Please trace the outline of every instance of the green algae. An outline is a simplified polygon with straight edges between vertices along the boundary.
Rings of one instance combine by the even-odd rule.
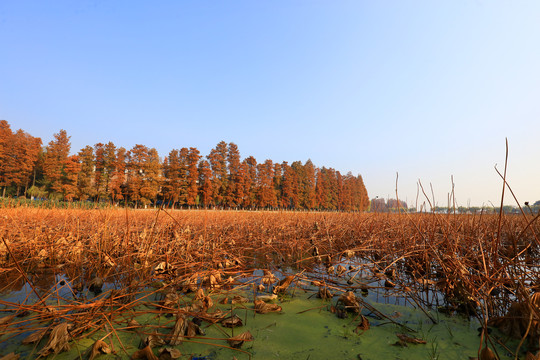
[[[396,323],[378,317],[363,308],[362,313],[371,323],[369,330],[354,332],[361,320],[358,314],[350,313],[344,318],[339,318],[329,310],[336,302],[336,298],[331,302],[309,297],[310,292],[296,291],[294,296],[287,296],[275,301],[284,309],[279,313],[257,314],[253,311],[253,303],[241,305],[226,305],[216,304],[211,310],[218,307],[223,311],[231,311],[243,320],[244,326],[230,329],[217,324],[201,323],[206,335],[186,340],[176,347],[183,354],[182,359],[198,358],[207,359],[281,359],[408,359],[466,359],[477,356],[480,339],[477,329],[480,325],[477,320],[456,316],[452,317],[436,313],[432,313],[439,323],[435,324],[419,309],[391,304],[371,303],[377,310],[393,319]],[[72,350],[48,357],[61,360],[81,358],[96,341],[106,336],[106,342],[112,344],[113,354],[103,355],[98,358],[128,359],[138,349],[145,334],[153,333],[168,334],[176,319],[164,312],[158,313],[154,310],[142,313],[148,306],[144,305],[134,309],[133,316],[128,312],[114,317],[115,331],[105,327],[109,333],[100,331],[71,343]],[[19,339],[1,350],[5,353],[15,351],[21,354],[21,358],[37,358],[37,352],[45,345],[45,338],[38,346],[21,345]],[[244,343],[241,350],[229,349],[225,339],[248,330],[254,337],[253,341]],[[404,328],[395,323],[402,324],[415,331],[407,334],[425,340],[427,344],[400,344],[397,333],[408,333]],[[142,326],[136,331],[127,327],[127,321],[135,319]],[[497,345],[497,352],[504,358],[508,351]],[[212,295],[216,303],[222,295]],[[158,347],[153,352],[158,355]],[[509,349],[516,349],[515,344]]]

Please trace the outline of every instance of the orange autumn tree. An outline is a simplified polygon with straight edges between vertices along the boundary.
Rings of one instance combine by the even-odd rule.
[[[146,205],[152,202],[156,204],[158,192],[161,184],[161,164],[157,150],[155,148],[151,148],[148,152],[147,160],[144,164],[144,175],[143,182],[142,186],[140,190],[142,203]]]
[[[6,158],[8,153],[8,149],[9,143],[12,133],[9,123],[5,120],[0,120],[0,187],[3,187],[2,193],[2,197],[6,196],[5,195],[6,189],[8,185],[7,182],[6,170],[7,166]]]
[[[77,196],[78,189],[77,184],[78,176],[81,166],[77,155],[72,155],[67,158],[64,164],[62,176],[62,195],[66,201],[70,201],[74,200]]]
[[[109,195],[112,201],[116,203],[124,199],[123,190],[125,186],[127,176],[126,175],[126,162],[127,152],[125,148],[119,147],[116,151],[115,155],[114,160],[112,154],[109,155],[111,163],[110,164],[110,170],[111,174],[109,186]]]
[[[211,150],[207,158],[210,164],[212,171],[213,204],[219,206],[224,206],[224,198],[226,194],[226,191],[228,184],[227,153],[228,153],[227,142],[222,141],[217,144],[215,148]]]
[[[209,162],[205,160],[200,160],[198,167],[198,171],[199,179],[198,177],[199,187],[199,202],[205,209],[213,205],[212,196],[213,192],[212,171]]]
[[[162,192],[163,198],[168,202],[170,207],[173,208],[178,204],[182,205],[186,203],[187,193],[187,159],[189,151],[186,147],[180,150],[174,149],[170,151],[169,155],[164,159],[163,166],[163,170],[164,178]]]
[[[146,206],[156,199],[160,184],[160,177],[161,165],[157,151],[154,148],[150,149],[143,145],[137,144],[128,152],[127,161],[127,193],[131,201],[134,201],[136,207],[140,203]]]
[[[64,169],[68,160],[68,157],[71,145],[70,144],[70,138],[65,130],[60,130],[60,132],[54,135],[54,139],[50,141],[46,149],[43,167],[44,175],[48,192],[54,197],[62,195],[63,190],[63,186],[62,182],[64,173]]]
[[[253,208],[257,206],[257,200],[256,200],[258,184],[257,169],[258,164],[256,160],[252,155],[242,161],[242,172],[244,173],[243,192],[243,196],[242,207],[247,208]]]
[[[107,169],[105,165],[105,145],[102,143],[98,143],[94,145],[95,160],[94,183],[94,190],[98,202],[100,198],[107,196],[107,189],[106,182],[109,182],[106,180],[107,176]]]
[[[110,185],[111,179],[115,171],[116,153],[116,146],[111,142],[106,143],[108,144],[98,143],[94,145],[95,157],[95,171],[94,180],[95,192],[98,201],[101,199],[107,199],[110,195]]]
[[[197,185],[199,175],[198,172],[198,164],[201,157],[199,154],[199,150],[190,146],[187,158],[187,166],[186,183],[187,187],[186,196],[186,201],[188,206],[193,206],[197,204],[198,184]]]
[[[227,153],[227,186],[225,191],[224,200],[224,205],[230,208],[235,207],[239,205],[241,201],[243,190],[241,184],[241,179],[238,177],[241,175],[240,170],[240,154],[237,145],[232,142],[228,144]]]
[[[287,162],[283,162],[282,167],[283,178],[282,183],[282,200],[280,206],[287,208],[297,208],[299,204],[298,191],[298,176],[294,169],[290,166],[289,166]]]
[[[272,208],[277,207],[277,197],[273,187],[273,179],[274,171],[273,164],[272,160],[268,159],[263,163],[257,165],[258,182],[257,203],[258,206],[264,208]]]
[[[94,179],[94,172],[95,164],[94,149],[88,145],[79,151],[78,155],[80,163],[80,169],[78,175],[78,180],[77,184],[78,190],[78,196],[80,200],[85,200],[93,198],[95,194]]]
[[[22,190],[25,195],[31,180],[31,176],[36,165],[41,147],[41,139],[32,136],[22,130],[16,132],[11,134],[3,145],[4,151],[2,162],[4,185],[5,183],[3,195],[5,195],[5,191],[6,187],[11,186],[15,189],[14,195],[19,196]]]

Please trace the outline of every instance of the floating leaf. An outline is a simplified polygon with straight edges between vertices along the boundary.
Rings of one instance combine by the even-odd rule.
[[[144,341],[144,344],[151,347],[152,348],[165,345],[165,341],[161,338],[157,332],[154,332],[154,333],[147,336]]]
[[[170,292],[166,294],[165,297],[161,303],[162,307],[167,308],[175,308],[178,304],[179,299],[180,297],[177,293],[173,292]]]
[[[164,261],[160,263],[154,268],[154,271],[157,275],[172,274],[174,273],[174,267],[170,264]]]
[[[266,269],[263,270],[264,274],[264,275],[261,280],[262,284],[270,285],[276,282],[277,279],[273,273]]]
[[[205,298],[204,290],[202,288],[198,288],[200,289],[197,289],[196,294],[194,298],[194,300],[201,300]]]
[[[354,331],[357,333],[360,331],[365,331],[369,329],[370,328],[370,324],[368,319],[365,316],[361,315],[360,314],[361,319],[360,323],[357,326]]]
[[[51,330],[51,334],[49,335],[49,339],[47,343],[41,350],[39,354],[44,357],[52,353],[56,354],[64,351],[69,350],[69,342],[70,336],[68,331],[71,325],[65,322],[57,325]]]
[[[238,295],[237,295],[233,297],[231,301],[232,304],[237,304],[248,303],[250,300],[248,298]]]
[[[283,292],[288,288],[294,279],[294,275],[289,275],[291,276],[288,276],[279,282],[278,286],[274,287],[273,292],[275,294]]]
[[[182,355],[179,349],[174,348],[166,347],[168,348],[164,348],[159,351],[159,360],[170,360],[179,359]]]
[[[213,301],[210,296],[205,296],[202,301],[203,303],[203,308],[205,312],[210,308],[213,306]]]
[[[265,303],[264,301],[260,300],[255,300],[254,304],[255,310],[258,314],[263,314],[271,312],[278,312],[282,311],[282,309],[279,305]]]
[[[105,342],[101,340],[97,340],[93,345],[88,360],[92,360],[94,359],[98,356],[102,354],[109,354],[111,353],[111,349],[109,347]]]
[[[405,341],[400,340],[396,341],[396,342],[392,344],[392,346],[401,347],[408,347],[407,343]]]
[[[205,334],[205,332],[196,324],[192,321],[189,321],[187,325],[187,329],[186,330],[185,335],[189,337],[193,337],[199,335],[204,336]]]
[[[139,323],[134,319],[130,319],[132,320],[128,321],[128,325],[129,327],[133,327],[136,328],[141,326],[140,323]]]
[[[202,319],[207,322],[211,323],[215,323],[221,321],[223,318],[223,312],[219,309],[218,309],[213,313],[207,313],[202,316]]]
[[[400,333],[396,333],[396,336],[402,341],[413,344],[426,344],[426,341],[422,339],[409,336],[405,334]]]
[[[318,292],[317,297],[318,297],[324,300],[331,299],[333,298],[334,294],[327,289],[329,288],[324,287],[320,287]]]
[[[182,313],[178,313],[177,315],[177,319],[173,329],[171,339],[168,344],[175,346],[181,344],[184,339],[184,335],[187,327],[187,322],[186,318]]]
[[[131,359],[152,360],[159,360],[154,354],[150,346],[146,346],[146,347],[137,351],[132,355]]]
[[[104,282],[100,277],[96,276],[88,283],[88,287],[90,291],[97,295],[101,293]]]
[[[234,315],[229,317],[222,320],[221,323],[224,327],[231,328],[242,326],[243,326],[243,323],[240,317],[238,317],[235,313]]]
[[[498,359],[494,352],[488,347],[485,347],[481,350],[480,355],[480,360],[496,360]]]
[[[340,303],[344,305],[346,309],[350,310],[354,310],[355,312],[359,312],[360,308],[360,306],[358,300],[354,294],[353,292],[349,291],[344,294],[338,299],[338,304]]]
[[[20,355],[13,352],[1,357],[0,356],[0,360],[18,360],[20,357]]]
[[[266,302],[274,300],[278,298],[279,297],[275,294],[271,294],[273,295],[263,295],[257,296],[256,300],[261,300]]]
[[[254,339],[252,335],[249,331],[240,334],[234,337],[227,339],[227,341],[231,347],[236,348],[240,348],[246,340],[247,341],[251,341]]]
[[[5,325],[9,323],[14,319],[16,315],[11,315],[7,316],[0,318],[0,326]]]
[[[355,254],[354,250],[345,250],[344,253],[345,256],[349,258],[353,257]]]
[[[343,275],[347,270],[343,265],[338,265],[336,271],[336,275],[339,276]]]
[[[43,328],[43,329],[36,331],[27,336],[23,341],[22,339],[22,344],[26,344],[37,343],[45,336],[49,329],[47,328]]]

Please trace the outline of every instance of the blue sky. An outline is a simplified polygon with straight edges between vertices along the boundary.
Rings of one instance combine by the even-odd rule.
[[[461,205],[499,204],[502,184],[493,167],[504,168],[505,137],[509,142],[508,179],[520,202],[540,200],[540,100],[540,1],[154,1],[4,1],[0,2],[0,118],[8,121],[14,129],[22,128],[47,143],[62,128],[71,136],[73,154],[86,145],[111,141],[128,149],[137,143],[156,148],[162,157],[174,148],[195,146],[205,155],[221,140],[238,144],[242,157],[252,155],[258,160],[291,161],[312,159],[315,164],[362,175],[370,197],[395,197],[395,172],[399,172],[398,196],[414,204],[419,178],[427,190],[432,183],[437,205],[446,205],[453,175],[457,202]]]

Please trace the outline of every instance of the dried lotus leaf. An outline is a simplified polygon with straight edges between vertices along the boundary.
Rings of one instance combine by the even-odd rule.
[[[353,292],[349,291],[344,294],[338,299],[338,303],[340,303],[344,305],[347,309],[353,310],[357,312],[360,310],[360,306],[358,300],[354,294]]]
[[[205,298],[204,290],[202,288],[198,288],[200,289],[197,289],[194,299],[195,300],[201,300]]]
[[[240,317],[238,317],[235,313],[234,315],[229,317],[222,320],[221,323],[224,327],[231,328],[242,326],[243,326],[243,323]]]
[[[279,297],[275,294],[271,294],[273,295],[263,295],[257,296],[256,300],[261,300],[266,302],[274,300],[275,300]]]
[[[173,308],[177,305],[180,298],[180,297],[177,293],[173,292],[170,292],[166,294],[165,297],[161,303],[162,305],[162,307],[169,308]]]
[[[22,344],[28,344],[35,343],[39,343],[44,336],[45,336],[48,331],[48,328],[43,328],[43,329],[36,331],[27,336],[23,341],[22,339]]]
[[[205,334],[205,332],[201,329],[199,325],[195,324],[193,321],[189,321],[187,325],[187,328],[185,334],[188,337],[193,337],[199,335],[204,336]]]
[[[179,349],[167,347],[162,349],[159,352],[159,360],[179,359],[182,355]]]
[[[494,352],[488,347],[485,347],[481,350],[479,359],[482,360],[496,360],[498,359]]]
[[[90,355],[88,359],[88,360],[92,360],[102,354],[109,354],[111,353],[111,349],[109,348],[108,344],[101,340],[97,340],[93,345],[91,349]]]
[[[227,341],[231,347],[236,348],[240,348],[246,340],[247,341],[251,341],[254,339],[252,335],[249,331],[240,334],[234,337],[227,339]]]
[[[218,309],[213,313],[207,313],[202,316],[202,319],[207,322],[211,323],[215,323],[221,321],[223,318],[223,312],[219,309]]]
[[[238,295],[237,295],[233,297],[231,301],[232,304],[239,304],[251,302],[250,301],[248,298]]]
[[[10,323],[15,317],[17,315],[8,315],[10,316],[1,317],[0,320],[0,326]]]
[[[13,352],[1,357],[0,356],[0,360],[18,360],[20,357],[20,355]]]
[[[357,326],[354,331],[357,333],[360,331],[364,331],[369,330],[370,326],[369,320],[363,315],[360,315],[361,319],[360,323]]]
[[[175,323],[171,336],[171,341],[170,339],[169,344],[173,346],[180,345],[184,339],[184,335],[186,331],[187,327],[187,322],[186,318],[183,314],[179,313],[178,313],[176,322]]]
[[[277,279],[273,273],[266,269],[263,270],[264,274],[264,275],[261,280],[262,284],[270,285],[276,282]]]
[[[320,287],[318,292],[317,297],[318,297],[324,300],[331,299],[333,298],[334,294],[327,289],[329,288],[324,287]]]
[[[288,276],[279,282],[278,286],[274,287],[273,292],[275,294],[283,292],[290,286],[294,279],[294,275],[289,275],[291,276]]]
[[[278,312],[283,311],[281,307],[275,304],[268,304],[261,300],[255,300],[254,305],[256,313],[263,314],[271,312]]]
[[[338,265],[336,271],[337,276],[341,276],[342,275],[346,272],[347,272],[347,269],[342,265]]]
[[[164,340],[161,338],[157,332],[154,332],[146,337],[144,341],[144,344],[150,346],[151,348],[165,345],[166,344]]]
[[[40,350],[39,354],[44,357],[52,353],[58,354],[60,352],[69,350],[69,343],[70,335],[68,331],[71,325],[65,322],[57,325],[52,329],[47,344]]]
[[[154,354],[150,346],[146,346],[146,347],[137,351],[132,355],[131,359],[152,360],[160,360]]]
[[[396,333],[396,336],[402,341],[413,344],[426,344],[426,341],[422,339],[409,336],[405,334],[400,333]]]
[[[205,312],[214,305],[213,302],[213,301],[210,296],[207,296],[202,299],[203,304],[203,308]]]

